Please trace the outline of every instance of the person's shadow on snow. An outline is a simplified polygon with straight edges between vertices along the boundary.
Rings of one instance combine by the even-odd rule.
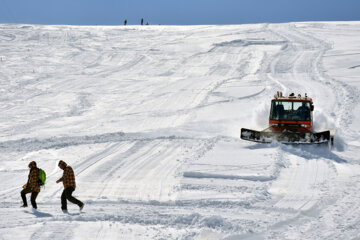
[[[35,210],[31,211],[24,211],[27,213],[32,214],[39,218],[49,217],[53,217],[54,216],[48,213],[42,212]]]

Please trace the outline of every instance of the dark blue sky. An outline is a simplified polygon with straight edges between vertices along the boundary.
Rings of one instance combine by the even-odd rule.
[[[139,24],[142,17],[146,23],[169,25],[190,25],[213,24],[233,24],[275,22],[308,21],[339,21],[360,20],[360,0],[176,0],[133,0],[129,1],[121,0],[0,0],[0,23],[52,24],[83,25],[122,25],[125,19],[131,24]]]

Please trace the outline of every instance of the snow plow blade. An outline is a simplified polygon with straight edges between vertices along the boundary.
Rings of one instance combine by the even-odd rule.
[[[281,132],[276,132],[270,131],[266,129],[262,131],[251,130],[251,129],[242,128],[241,131],[240,138],[244,140],[256,142],[261,143],[270,143],[274,141],[274,140],[285,144],[322,144],[327,143],[331,140],[330,131],[316,132],[318,133],[310,132],[293,132],[285,130]]]

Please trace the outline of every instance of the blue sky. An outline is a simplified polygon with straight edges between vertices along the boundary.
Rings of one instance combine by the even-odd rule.
[[[131,24],[139,24],[142,17],[145,23],[168,25],[191,25],[214,24],[233,24],[275,22],[308,21],[339,21],[360,20],[360,0],[176,0],[133,0],[129,1],[121,0],[0,0],[0,23],[52,24],[87,25],[122,25],[125,19]]]

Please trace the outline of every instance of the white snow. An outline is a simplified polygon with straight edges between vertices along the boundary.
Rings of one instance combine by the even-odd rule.
[[[301,23],[207,26],[78,26],[0,25],[0,181],[2,185],[0,192],[0,239],[229,239],[360,239],[360,104],[360,22],[308,22]],[[261,130],[267,127],[270,100],[276,92],[306,94],[312,97],[315,105],[314,120],[315,130],[336,129],[335,144],[331,150],[324,146],[291,146],[274,143],[266,145],[243,141],[239,137],[241,127]],[[34,160],[47,172],[47,183],[37,198],[38,210],[22,209],[20,191],[28,176],[28,163]],[[60,198],[63,187],[55,182],[63,172],[56,165],[62,159],[74,168],[77,185],[74,195],[87,204],[81,213],[76,205],[69,203],[69,215],[60,211]]]

